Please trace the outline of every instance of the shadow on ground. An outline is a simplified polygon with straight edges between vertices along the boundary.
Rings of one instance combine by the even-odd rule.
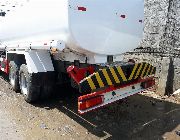
[[[174,130],[180,123],[180,105],[169,102],[163,101],[142,95],[135,95],[124,100],[119,101],[96,111],[91,112],[83,115],[79,115],[77,111],[77,99],[79,93],[75,91],[69,87],[65,86],[56,89],[57,92],[51,100],[39,102],[38,104],[35,104],[35,106],[43,108],[50,109],[56,108],[81,125],[87,129],[91,133],[101,138],[106,139],[119,139],[123,140],[134,139],[142,140],[147,139],[157,139],[161,140],[166,132],[170,132]]]

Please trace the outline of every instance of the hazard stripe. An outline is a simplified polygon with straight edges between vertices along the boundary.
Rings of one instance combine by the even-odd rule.
[[[141,75],[141,77],[143,77],[146,69],[149,64],[147,63],[146,63]]]
[[[118,72],[123,80],[123,81],[127,81],[127,79],[121,67],[119,65],[117,68]]]
[[[138,70],[134,79],[137,79],[139,75],[141,70],[142,70],[143,66],[143,64],[142,62]]]
[[[117,69],[117,67],[114,67],[114,70],[116,74],[119,79],[120,83],[123,83],[123,80]]]
[[[135,65],[131,74],[129,78],[129,80],[133,80],[132,79],[138,66],[138,64],[135,64]]]
[[[123,84],[121,85],[128,83],[126,82],[131,82],[131,81],[141,77],[143,77],[151,74],[151,75],[155,73],[156,72],[156,68],[149,64],[142,62],[144,63],[133,64],[121,66],[115,66],[107,68],[107,67],[89,76],[80,82],[79,87],[79,91],[82,93],[89,93],[95,90],[109,86],[114,85]],[[130,75],[128,79],[125,74],[124,71],[127,72],[127,75]]]
[[[149,67],[145,75],[145,76],[149,76],[148,75],[151,69],[152,65],[149,65]]]
[[[92,75],[91,78],[96,88],[96,89],[100,88],[99,84],[95,75]]]
[[[143,71],[146,63],[143,63],[143,65],[138,76],[138,78],[140,78]]]
[[[92,90],[87,80],[86,80],[80,84],[80,86],[81,84],[80,89],[81,94],[83,92],[84,93],[88,93]]]
[[[153,67],[150,73],[150,75],[152,75],[155,67]]]
[[[154,67],[153,75],[154,74],[156,74],[156,67]]]
[[[109,77],[107,72],[106,69],[104,69],[102,70],[104,77],[105,75],[106,82],[107,80],[108,85],[112,85],[112,81],[111,81],[110,77]]]
[[[96,73],[95,75],[100,87],[102,87],[100,88],[104,87],[104,84],[99,74],[100,73]]]
[[[151,68],[148,74],[149,76],[151,72],[151,71],[153,68],[152,64],[151,67]]]
[[[102,70],[98,72],[102,81],[106,87],[107,84],[108,86],[108,84],[105,77],[104,76],[103,72],[102,71]]]
[[[95,90],[96,88],[91,78],[87,78],[88,83],[91,88],[91,90]]]
[[[113,68],[112,66],[110,69],[111,73],[113,76],[116,83],[120,83],[120,81],[117,75],[116,74],[114,69]]]
[[[110,79],[112,83],[112,84],[116,84],[116,83],[115,79],[114,79],[112,74],[110,70],[110,67],[107,69],[106,70]]]

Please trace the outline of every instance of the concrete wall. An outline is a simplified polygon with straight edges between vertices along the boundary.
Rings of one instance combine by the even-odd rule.
[[[167,22],[168,4],[167,0],[145,0],[145,7],[144,14],[145,12],[144,27],[144,36],[143,40],[141,44],[141,46],[146,47],[151,47],[151,46],[155,47],[159,47],[160,39],[161,41],[161,36],[163,35],[165,27]]]
[[[145,7],[144,34],[143,39],[140,45],[140,47],[148,47],[161,48],[165,49],[167,53],[173,51],[178,48],[180,49],[180,0],[145,0]],[[141,54],[139,55],[127,55],[126,54],[125,59],[129,58],[133,58],[139,61],[146,61],[156,66],[157,68],[157,72],[156,74],[158,86],[157,92],[161,94],[168,94],[180,88],[180,57],[178,58],[172,58],[172,61],[170,61],[170,57],[163,58],[160,56],[153,57],[152,55],[147,55]]]
[[[180,0],[145,0],[145,17],[144,26],[145,24],[144,33],[144,37],[141,46],[146,47],[169,47],[171,48],[176,47],[174,48],[180,47]]]

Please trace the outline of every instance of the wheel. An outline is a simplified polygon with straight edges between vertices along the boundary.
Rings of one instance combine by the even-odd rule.
[[[17,64],[13,61],[10,61],[9,66],[9,78],[10,84],[11,84],[14,91],[18,92],[20,88],[19,85],[19,68]]]
[[[38,100],[40,95],[40,86],[38,86],[38,82],[35,81],[38,81],[38,77],[37,76],[33,76],[33,74],[30,74],[28,71],[27,65],[23,64],[22,64],[19,71],[19,83],[21,91],[21,92],[23,95],[26,102],[30,103],[34,102]]]

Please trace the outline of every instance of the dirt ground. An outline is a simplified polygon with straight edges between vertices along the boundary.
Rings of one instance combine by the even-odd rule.
[[[11,90],[11,87],[7,81],[7,80],[2,77],[0,79],[0,139],[5,140],[31,140],[29,139],[36,140],[67,140],[101,140],[105,139],[110,140],[112,139],[129,140],[180,140],[180,136],[175,133],[180,130],[180,96],[173,97],[161,97],[151,92],[135,95],[124,100],[122,100],[100,109],[80,116],[77,112],[77,99],[78,93],[75,93],[74,90],[67,87],[59,87],[55,96],[51,99],[31,105],[24,101],[22,95]]]

